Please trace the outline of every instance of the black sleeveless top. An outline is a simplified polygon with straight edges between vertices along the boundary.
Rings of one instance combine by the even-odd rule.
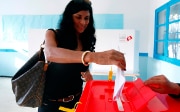
[[[87,66],[86,68],[83,64],[77,63],[71,64],[67,64],[51,63],[48,67],[48,69],[46,75],[45,91],[45,95],[50,98],[55,99],[57,99],[63,97],[67,97],[68,95],[75,94],[80,91],[82,90],[82,86],[83,82],[81,78],[81,72],[83,72],[87,70]]]
[[[85,66],[81,63],[67,63],[69,64],[61,63],[57,63],[51,62],[48,67],[47,71],[46,72],[46,78],[45,87],[44,96],[48,98],[55,99],[66,97],[70,95],[75,94],[83,90],[82,89],[83,82],[81,78],[81,72],[85,72],[88,68],[88,66]]]

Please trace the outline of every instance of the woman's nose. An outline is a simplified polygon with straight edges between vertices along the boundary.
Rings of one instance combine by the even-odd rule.
[[[86,24],[86,22],[83,18],[80,22],[82,25]]]

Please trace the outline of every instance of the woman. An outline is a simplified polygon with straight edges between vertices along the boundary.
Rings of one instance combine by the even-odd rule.
[[[94,52],[94,47],[96,40],[95,35],[95,31],[93,17],[92,7],[90,2],[86,0],[73,0],[68,3],[62,16],[62,20],[60,21],[59,30],[55,31],[51,29],[47,30],[45,40],[45,54],[46,58],[50,63],[48,67],[46,78],[46,82],[44,94],[44,99],[42,106],[38,108],[38,112],[60,112],[59,107],[60,106],[68,108],[73,108],[76,102],[78,102],[82,92],[82,87],[83,81],[81,78],[82,74],[86,81],[92,80],[91,74],[88,69],[89,63],[93,62],[94,63],[106,65],[116,65],[120,68],[124,70],[126,69],[126,65],[125,61],[124,54],[118,51],[112,50],[105,51],[101,52]]]

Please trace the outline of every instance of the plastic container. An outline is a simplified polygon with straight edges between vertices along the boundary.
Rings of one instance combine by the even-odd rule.
[[[167,103],[164,99],[165,96],[163,95],[158,94],[154,92],[149,88],[145,86],[144,85],[141,79],[138,78],[137,80],[133,81],[129,81],[125,83],[122,94],[123,96],[124,102],[121,98],[119,103],[123,103],[119,105],[117,101],[112,101],[113,96],[114,86],[114,81],[99,80],[95,80],[87,82],[80,100],[81,103],[77,105],[76,112],[177,112],[178,108],[171,108],[167,107]],[[172,104],[175,103],[180,105],[180,100],[179,103],[175,102],[173,102],[173,99],[166,95],[170,100]]]

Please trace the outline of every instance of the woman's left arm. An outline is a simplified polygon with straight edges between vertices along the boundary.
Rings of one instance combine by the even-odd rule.
[[[83,81],[88,81],[93,80],[93,77],[90,71],[88,70],[85,72],[81,72],[82,78],[85,80]]]

